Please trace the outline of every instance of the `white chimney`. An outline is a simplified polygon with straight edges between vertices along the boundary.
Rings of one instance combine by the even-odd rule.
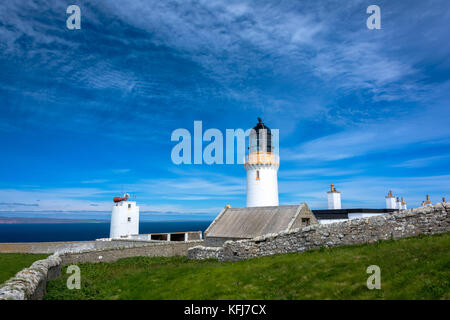
[[[402,205],[399,197],[397,197],[396,200],[396,209],[400,210],[402,209]]]
[[[328,209],[341,209],[341,196],[340,192],[336,190],[333,184],[331,184],[331,186],[330,191],[327,192],[328,196]]]
[[[428,195],[426,195],[426,201],[423,202],[423,205],[426,206],[432,206],[432,201],[431,203],[430,196]]]
[[[392,190],[390,190],[388,194],[385,198],[386,198],[386,208],[389,209],[396,209],[396,200],[392,193]]]
[[[401,199],[401,210],[407,210],[407,205],[403,197]]]

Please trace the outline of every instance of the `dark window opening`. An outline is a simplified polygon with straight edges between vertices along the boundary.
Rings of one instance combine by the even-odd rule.
[[[179,234],[171,234],[171,241],[184,241],[185,237],[185,234],[183,233]]]
[[[131,222],[131,217],[128,217],[128,222]]]
[[[151,236],[151,240],[167,240],[167,234],[152,234]]]
[[[258,169],[256,172],[256,180],[260,180],[260,174]]]
[[[302,226],[309,226],[310,224],[310,218],[302,218]]]

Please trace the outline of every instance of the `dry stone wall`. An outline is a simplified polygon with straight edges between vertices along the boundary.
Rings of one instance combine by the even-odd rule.
[[[158,243],[162,241],[151,241],[120,239],[114,239],[110,241],[82,241],[60,242],[42,242],[20,243],[0,243],[0,253],[21,253],[50,254],[57,253],[61,254],[67,252],[75,252],[91,250],[100,250],[112,248],[134,247],[139,246],[144,246],[150,243]]]
[[[62,264],[89,262],[93,263],[98,262],[112,262],[122,258],[133,257],[137,256],[156,257],[186,256],[188,252],[188,249],[199,245],[203,243],[202,239],[197,241],[179,242],[167,242],[167,241],[155,243],[148,243],[144,245],[137,245],[133,247],[125,246],[127,247],[118,247],[105,249],[89,250],[74,252],[67,252],[61,255]]]
[[[48,258],[34,262],[29,268],[24,269],[16,274],[15,276],[0,286],[0,300],[31,300],[42,299],[46,292],[46,285],[48,280],[55,279],[61,275],[61,258],[56,253]]]
[[[329,224],[319,225],[314,225],[294,230],[287,233],[271,234],[249,240],[227,241],[221,250],[213,251],[209,248],[203,247],[197,247],[189,250],[188,257],[192,259],[216,258],[222,261],[234,261],[256,257],[293,252],[301,252],[317,248],[367,243],[372,243],[380,240],[397,239],[424,234],[433,234],[450,232],[449,214],[450,210],[450,202],[429,207],[421,207],[396,213]]]

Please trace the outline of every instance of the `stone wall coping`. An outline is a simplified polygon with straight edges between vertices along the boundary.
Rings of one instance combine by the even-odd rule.
[[[213,251],[219,251],[223,250],[223,247],[212,247],[198,246],[194,246],[196,247],[189,248],[188,251],[192,250],[196,250]]]
[[[59,254],[77,254],[93,252],[97,252],[117,250],[121,250],[134,248],[149,247],[158,246],[177,245],[189,243],[203,243],[203,240],[192,240],[190,241],[165,241],[154,243],[156,242],[151,242],[151,243],[147,241],[140,242],[139,244],[133,245],[127,245],[114,247],[98,248],[85,249],[83,250],[65,251]],[[132,242],[137,242],[135,241],[129,241]]]

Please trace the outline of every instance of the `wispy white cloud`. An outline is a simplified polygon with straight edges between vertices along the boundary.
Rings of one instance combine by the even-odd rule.
[[[234,177],[221,174],[199,173],[195,177],[183,175],[175,178],[153,179],[143,180],[139,183],[132,186],[148,192],[142,196],[148,199],[157,198],[159,199],[174,200],[197,201],[209,199],[209,200],[234,199],[242,197],[245,193],[245,180],[241,177]]]
[[[420,67],[420,57],[401,54],[391,46],[390,50],[384,49],[396,41],[393,32],[381,31],[368,33],[364,22],[365,14],[363,1],[351,1],[338,5],[332,1],[305,1],[301,4],[290,1],[159,1],[130,0],[121,2],[107,1],[81,1],[82,14],[87,26],[105,30],[94,35],[104,41],[108,49],[114,51],[116,45],[135,48],[125,55],[105,57],[95,50],[74,57],[66,53],[86,49],[82,38],[73,37],[65,29],[65,4],[54,1],[49,3],[33,2],[6,2],[0,13],[0,21],[7,21],[7,28],[0,36],[0,42],[5,48],[4,53],[16,59],[26,53],[29,62],[38,56],[40,65],[52,71],[55,78],[59,77],[79,88],[120,93],[121,97],[139,97],[147,103],[153,98],[168,104],[174,101],[166,97],[178,95],[184,101],[197,99],[188,96],[195,92],[195,87],[181,90],[171,82],[123,65],[123,61],[134,61],[139,58],[147,73],[155,67],[148,59],[149,44],[167,48],[166,53],[200,66],[197,71],[219,88],[198,88],[200,94],[209,93],[238,102],[235,107],[252,108],[273,118],[287,114],[282,121],[287,130],[293,130],[300,119],[326,117],[325,105],[329,105],[339,94],[363,90],[371,91],[373,101],[413,100],[424,96],[424,76]],[[91,128],[104,113],[119,114],[123,105],[98,101],[80,104],[83,114],[73,119],[77,127]],[[261,73],[279,81],[289,83],[299,89],[286,97],[276,96],[257,85]],[[142,134],[143,129],[117,122],[123,129],[119,135],[105,129],[102,134],[127,139],[148,139],[154,136]],[[151,109],[140,108],[140,119],[157,119],[158,125],[166,125],[167,118]],[[385,29],[392,30],[396,14],[403,13],[404,7],[391,5],[386,13],[391,19],[386,19]],[[417,10],[421,10],[421,21],[434,31],[440,23],[433,23],[434,13],[417,6]],[[313,86],[315,91],[322,91],[322,101],[302,93],[303,88]],[[114,34],[103,24],[105,15],[119,24]],[[124,36],[123,31],[128,25],[136,32],[141,32],[137,38]],[[350,113],[340,113],[341,123],[359,119]],[[50,89],[45,91],[45,100],[49,101],[52,94],[57,101],[64,99]],[[373,112],[366,112],[360,120],[374,117]],[[49,15],[49,19],[40,19],[35,15]],[[348,110],[363,108],[349,105]],[[327,121],[333,123],[336,119],[328,116]],[[397,26],[404,33],[404,23]],[[53,108],[55,118],[60,110]],[[39,92],[31,90],[30,94],[36,96]],[[58,23],[46,23],[56,18]],[[410,6],[409,10],[414,12],[416,6]],[[48,11],[42,12],[43,5]],[[27,90],[21,87],[24,95]]]
[[[414,61],[394,58],[384,50],[383,36],[368,33],[364,23],[364,11],[361,12],[361,20],[345,20],[349,10],[354,10],[361,5],[362,1],[353,1],[347,5],[337,6],[328,1],[318,3],[306,2],[302,10],[292,2],[284,1],[276,3],[255,1],[170,1],[153,3],[150,7],[147,1],[127,1],[126,7],[122,3],[108,2],[104,9],[115,14],[128,23],[156,35],[159,42],[179,50],[201,64],[210,71],[209,75],[220,81],[235,81],[241,77],[245,80],[249,75],[249,66],[259,68],[277,63],[277,73],[287,72],[291,75],[296,73],[314,72],[316,76],[339,87],[352,88],[370,88],[382,95],[379,88],[389,84],[397,86],[396,82],[418,72],[413,66]],[[345,28],[345,23],[354,26],[360,24],[358,29]]]
[[[338,133],[329,135],[303,143],[299,146],[295,147],[281,149],[280,153],[284,161],[312,160],[317,161],[329,161],[345,159],[369,154],[404,148],[409,145],[421,143],[433,143],[450,135],[450,129],[446,124],[449,120],[449,115],[445,114],[440,118],[430,118],[429,115],[422,115],[414,114],[407,117],[392,120],[377,122],[344,130]]]
[[[16,212],[21,213],[25,209],[30,212],[46,214],[51,213],[60,213],[61,215],[72,214],[84,214],[88,211],[91,216],[108,216],[113,205],[112,198],[115,192],[90,188],[65,188],[63,189],[44,189],[28,190],[2,189],[0,197],[0,212],[4,212],[13,214]],[[138,199],[138,204],[143,215],[154,214],[170,214],[170,213],[182,215],[201,214],[212,215],[216,214],[221,206],[214,206],[202,205],[194,207],[187,206],[183,203],[186,199],[173,197],[174,199],[181,200],[181,203],[171,203],[172,201],[161,202],[154,204],[142,201],[144,197]],[[18,199],[28,200],[26,202],[18,202]],[[146,190],[140,190],[142,195]],[[30,199],[37,199],[33,201]]]
[[[361,173],[364,170],[360,169],[352,169],[344,170],[337,168],[312,168],[310,169],[298,169],[284,170],[280,170],[279,174],[279,178],[288,180],[293,179],[298,179],[306,177],[310,178],[325,177],[333,177],[342,176],[344,177]]]
[[[84,180],[80,182],[83,184],[100,184],[110,181],[106,179],[95,179],[93,180]]]
[[[439,156],[435,156],[419,158],[412,159],[399,163],[393,165],[393,167],[410,168],[418,168],[425,167],[430,165],[435,164],[443,160],[450,158],[450,155],[441,155]]]
[[[30,204],[38,204],[33,208],[27,208],[27,210],[38,211],[42,211],[55,210],[63,212],[63,211],[82,210],[93,210],[91,204],[97,204],[96,211],[109,210],[110,205],[106,200],[109,191],[93,188],[61,188],[59,189],[30,189],[26,190],[6,189],[1,189],[0,202],[8,203],[12,204],[0,209],[3,211],[18,211],[23,210],[22,206],[14,204],[22,202]]]
[[[131,169],[115,169],[111,171],[114,171],[112,172],[116,174],[127,173],[131,171]]]

